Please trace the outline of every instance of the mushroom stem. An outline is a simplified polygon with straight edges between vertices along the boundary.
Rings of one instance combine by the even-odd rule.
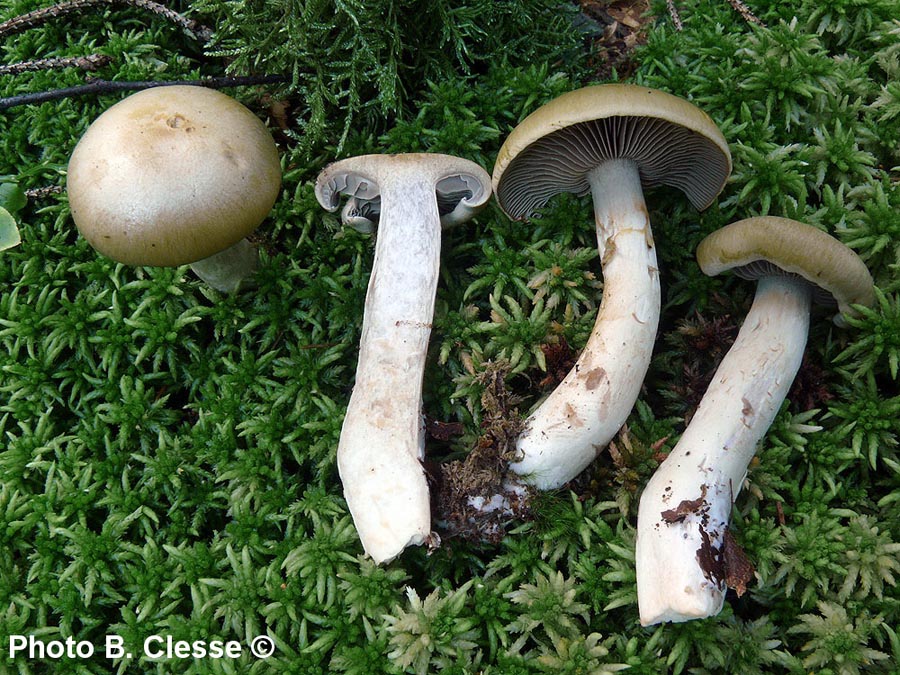
[[[526,420],[526,428],[516,446],[522,458],[511,465],[512,469],[541,490],[560,487],[580,473],[608,444],[625,422],[633,407],[649,364],[658,326],[660,307],[660,289],[655,248],[637,166],[632,160],[607,160],[588,174],[593,200],[604,285],[601,303],[592,333],[576,364],[559,385]]]
[[[347,503],[366,551],[378,564],[396,557],[406,546],[424,543],[430,534],[430,510],[428,488],[421,461],[424,456],[424,430],[421,412],[423,372],[431,329],[440,260],[441,228],[433,178],[412,164],[404,171],[399,170],[381,179],[381,212],[373,265],[366,298],[355,385],[348,406],[336,454]]]
[[[735,342],[722,361],[697,410],[678,443],[647,484],[640,501],[637,531],[636,566],[638,599],[641,624],[647,625],[668,621],[678,622],[715,615],[722,609],[726,587],[724,540],[735,496],[739,492],[758,442],[766,433],[787,394],[801,363],[808,333],[811,287],[806,281],[789,276],[767,276],[760,279],[754,300]]]
[[[243,281],[255,272],[259,263],[259,256],[256,247],[245,238],[228,248],[209,257],[191,263],[190,267],[199,278],[218,291],[226,293],[233,293],[241,287]]]

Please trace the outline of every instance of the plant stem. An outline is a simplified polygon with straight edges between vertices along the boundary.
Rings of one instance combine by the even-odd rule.
[[[202,86],[217,89],[221,88],[247,86],[285,82],[290,79],[282,75],[262,75],[258,76],[232,77],[214,77],[195,80],[161,81],[110,81],[99,79],[91,81],[87,84],[43,92],[36,92],[18,95],[0,99],[0,111],[22,105],[33,105],[55,100],[88,95],[95,95],[127,91],[137,91],[162,86],[187,85]]]
[[[0,65],[0,75],[16,75],[27,72],[67,68],[73,67],[88,71],[94,71],[109,64],[112,60],[112,56],[100,54],[93,54],[82,56],[53,58],[24,61],[6,65]]]
[[[0,38],[32,28],[37,27],[51,20],[73,14],[77,14],[98,6],[125,5],[147,10],[164,18],[178,25],[191,37],[205,43],[212,35],[211,29],[192,19],[188,18],[153,0],[63,0],[62,2],[15,17],[0,24]]]

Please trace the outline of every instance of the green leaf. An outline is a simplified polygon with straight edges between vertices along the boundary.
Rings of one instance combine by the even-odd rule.
[[[21,241],[20,234],[15,220],[11,214],[4,208],[0,206],[0,251],[8,249],[17,246]]]
[[[22,209],[27,204],[27,198],[24,191],[15,183],[2,183],[0,186],[0,208],[4,209],[10,213],[14,213]]]

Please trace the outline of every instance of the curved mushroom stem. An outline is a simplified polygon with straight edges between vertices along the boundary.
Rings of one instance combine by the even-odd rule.
[[[604,284],[602,300],[592,333],[575,366],[544,402],[526,420],[526,428],[516,446],[522,458],[510,467],[528,482],[541,489],[560,487],[580,473],[608,444],[625,422],[633,407],[649,364],[658,326],[660,307],[660,289],[655,248],[636,163],[629,160],[609,160],[588,175],[591,186]]]
[[[245,280],[257,270],[259,262],[259,256],[256,247],[245,238],[230,247],[212,256],[195,262],[189,265],[196,275],[210,286],[221,292],[230,293],[237,291]]]
[[[793,277],[769,276],[759,280],[755,299],[734,343],[722,361],[704,397],[678,443],[644,488],[639,507],[636,552],[637,589],[641,624],[647,625],[668,621],[683,621],[715,615],[722,609],[726,587],[725,538],[733,502],[741,487],[758,442],[766,433],[787,394],[801,363],[808,333],[811,292],[809,284]]]

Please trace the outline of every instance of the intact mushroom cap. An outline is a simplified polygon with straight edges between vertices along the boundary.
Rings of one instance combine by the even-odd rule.
[[[265,125],[248,108],[221,92],[199,86],[164,86],[138,92],[113,105],[95,120],[77,144],[68,164],[67,187],[72,215],[78,229],[97,251],[113,259],[131,265],[175,266],[195,262],[229,248],[253,232],[269,213],[280,191],[281,171],[277,148]]]
[[[661,91],[629,84],[605,84],[591,86],[566,93],[533,112],[512,131],[499,151],[493,173],[494,191],[502,209],[513,219],[528,218],[554,195],[564,192],[586,194],[590,189],[586,174],[600,163],[611,159],[630,159],[637,162],[644,187],[668,185],[682,190],[694,206],[701,210],[709,206],[722,189],[731,171],[731,156],[726,140],[710,117],[690,102]]]
[[[853,250],[825,232],[807,224],[781,217],[767,216],[746,219],[729,224],[706,237],[699,245],[696,254],[700,267],[705,274],[712,276],[731,269],[745,278],[753,278],[772,273],[772,264],[784,273],[801,277],[827,293],[836,303],[841,314],[855,315],[852,304],[871,306],[875,300],[873,279],[865,264]]]

